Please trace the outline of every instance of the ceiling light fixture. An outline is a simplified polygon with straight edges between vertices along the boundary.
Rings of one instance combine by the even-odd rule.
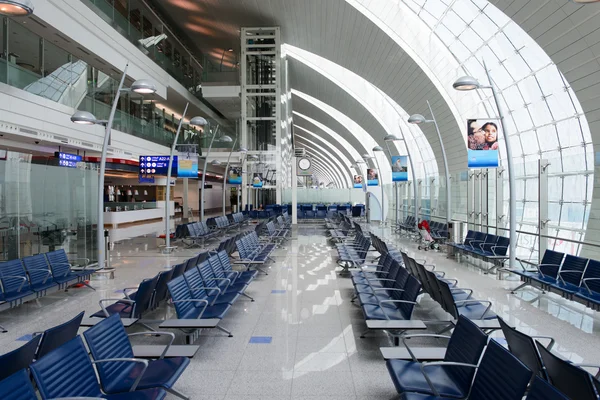
[[[27,16],[33,13],[33,5],[31,0],[0,0],[0,14],[8,16]]]

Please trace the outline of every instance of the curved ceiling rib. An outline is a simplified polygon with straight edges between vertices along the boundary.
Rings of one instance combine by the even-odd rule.
[[[343,153],[337,149],[323,137],[320,137],[307,129],[295,124],[294,128],[301,130],[305,134],[310,135],[310,138],[304,135],[298,135],[295,137],[314,146],[314,147],[322,149],[328,159],[333,161],[342,174],[351,179],[346,172],[348,171],[348,167],[351,163]],[[322,143],[318,143],[314,140],[317,140]],[[294,132],[299,133],[296,129]]]
[[[359,102],[377,121],[384,129],[384,135],[374,138],[379,146],[385,147],[383,137],[390,134],[405,138],[416,169],[420,171],[427,170],[425,174],[436,175],[438,169],[432,148],[426,139],[420,141],[420,145],[417,145],[417,138],[424,135],[420,128],[408,124],[407,120],[409,116],[402,108],[383,92],[362,77],[347,69],[324,58],[286,43],[284,47],[285,54],[301,62],[327,78],[341,88],[355,100]],[[399,153],[406,150],[396,141],[394,145]],[[359,140],[365,139],[359,136]],[[351,130],[353,134],[357,133]]]
[[[328,166],[328,167],[338,178],[340,186],[348,186],[351,179],[348,172],[347,168],[343,168],[340,164],[338,159],[330,155],[328,151],[324,150],[322,147],[306,138],[306,137],[297,136],[296,138],[297,142],[307,149],[310,149],[313,154],[315,158],[322,160],[324,164]]]

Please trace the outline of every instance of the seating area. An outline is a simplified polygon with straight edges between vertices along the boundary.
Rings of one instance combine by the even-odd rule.
[[[502,270],[519,276],[523,283],[518,287],[512,290],[512,294],[527,286],[558,294],[567,299],[577,301],[594,310],[600,310],[600,261],[580,257],[551,250],[546,250],[539,264],[524,260],[519,260],[519,268]]]
[[[465,255],[491,263],[493,264],[485,269],[485,273],[491,272],[495,269],[502,268],[505,262],[510,257],[507,255],[510,244],[510,239],[506,237],[470,230],[469,229],[463,243],[448,243],[447,245],[453,250],[456,255],[460,254]]]
[[[0,357],[0,397],[10,399],[17,386],[26,398],[96,397],[111,399],[149,399],[194,398],[187,384],[178,389],[180,379],[208,383],[215,375],[187,377],[192,367],[216,373],[231,364],[227,341],[218,350],[211,347],[222,340],[244,339],[245,346],[258,346],[265,341],[291,341],[295,346],[308,346],[317,352],[294,351],[294,385],[300,385],[302,374],[341,374],[322,367],[340,351],[334,340],[325,336],[332,326],[330,316],[349,314],[354,332],[344,336],[346,356],[369,353],[368,367],[355,360],[357,368],[370,368],[374,371],[357,369],[355,379],[362,373],[372,381],[365,390],[361,388],[364,398],[375,398],[392,398],[392,392],[404,399],[580,399],[597,399],[599,368],[591,363],[572,363],[555,352],[557,345],[553,337],[524,334],[491,300],[477,295],[479,288],[466,285],[441,270],[432,260],[422,258],[413,240],[397,239],[336,211],[323,225],[298,228],[311,232],[291,241],[289,214],[285,213],[236,230],[220,221],[208,248],[177,250],[192,255],[172,265],[97,300],[96,307],[70,316],[68,321],[34,335],[20,347]],[[522,287],[528,286],[563,294],[565,300],[594,293],[597,262],[548,250],[540,266],[521,259],[522,269],[507,271],[522,277]],[[266,398],[267,379],[279,379],[271,375],[269,364],[281,369],[277,348],[266,345],[265,361],[250,347],[241,348],[243,368],[254,367],[258,383],[247,394]],[[328,318],[309,323],[291,316],[292,309],[276,299],[290,291],[290,281],[299,287],[299,315],[314,317],[324,311]],[[267,311],[258,314],[259,321],[276,321],[273,326],[259,322],[248,337],[246,319],[257,312],[256,303]],[[21,268],[39,284],[37,262],[39,258],[22,260]],[[333,386],[325,382],[310,392],[315,395],[335,396]],[[271,281],[270,294],[253,289]],[[327,311],[332,299],[339,297],[334,315]],[[48,263],[60,264],[54,255],[44,255]],[[69,366],[76,366],[80,373],[69,377]],[[314,293],[325,293],[316,297],[314,303],[306,303]],[[281,334],[274,330],[283,323],[287,328]],[[581,299],[582,303],[595,310],[598,306]],[[479,248],[492,248],[484,239]],[[295,339],[289,328],[300,329]],[[476,246],[478,239],[471,239],[468,246]],[[321,236],[320,246],[310,243]],[[332,260],[323,268],[322,260]]]
[[[7,310],[48,295],[60,290],[65,290],[74,285],[80,284],[94,290],[88,282],[96,269],[86,267],[87,262],[82,265],[75,265],[70,262],[64,249],[61,249],[46,253],[0,263],[0,281],[1,285],[0,298],[0,311]]]

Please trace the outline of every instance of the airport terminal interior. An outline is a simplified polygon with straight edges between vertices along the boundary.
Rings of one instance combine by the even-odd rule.
[[[0,0],[0,400],[74,399],[307,400],[600,400],[600,132],[600,0]]]

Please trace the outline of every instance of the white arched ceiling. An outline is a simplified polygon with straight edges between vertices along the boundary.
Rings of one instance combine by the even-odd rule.
[[[305,65],[321,74],[343,90],[354,99],[372,115],[383,128],[383,132],[379,136],[369,132],[381,147],[386,147],[383,139],[386,135],[391,134],[401,137],[405,137],[415,168],[432,176],[437,174],[437,167],[431,146],[423,134],[420,128],[407,123],[408,115],[395,101],[362,77],[347,69],[324,58],[293,46],[287,44],[283,46],[282,52],[293,59],[300,61]],[[307,80],[292,79],[291,87],[302,89],[307,85]],[[395,147],[400,152],[405,151],[403,145],[395,141],[391,147]],[[315,78],[312,73],[308,82],[314,82]],[[291,73],[293,79],[299,75]],[[331,90],[327,91],[319,91],[331,94]],[[290,71],[295,65],[291,62]],[[354,119],[354,114],[348,114]],[[424,138],[419,141],[419,136]],[[345,96],[337,98],[344,99]]]
[[[315,163],[322,166],[324,171],[326,171],[331,178],[336,184],[337,186],[342,187],[346,186],[345,181],[347,180],[346,176],[342,175],[337,168],[332,168],[331,164],[324,158],[321,152],[314,147],[304,144],[305,150],[306,148],[306,153],[312,160]]]

